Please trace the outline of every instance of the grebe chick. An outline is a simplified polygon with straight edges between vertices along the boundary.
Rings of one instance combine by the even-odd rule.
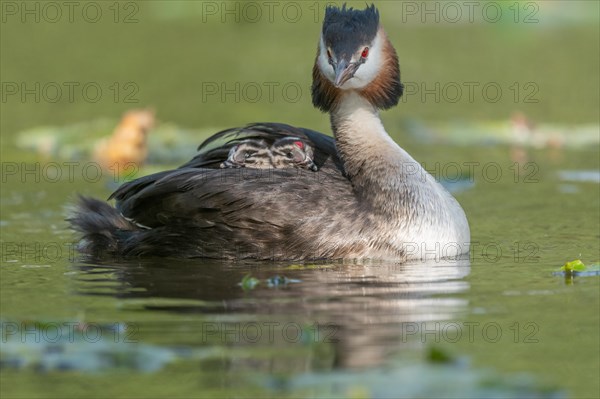
[[[291,168],[302,168],[317,172],[318,168],[314,163],[313,159],[314,153],[314,149],[306,140],[296,137],[284,137],[276,140],[269,148],[264,140],[248,139],[234,145],[230,150],[228,155],[228,159],[220,164],[220,168],[242,168],[265,169],[272,168],[276,169]]]
[[[240,168],[245,167],[259,169],[267,169],[272,167],[271,156],[271,150],[264,140],[259,140],[247,139],[235,145],[230,149],[227,160],[221,163],[220,168]]]
[[[313,171],[317,171],[318,168],[314,162],[314,149],[307,141],[297,137],[284,137],[275,141],[271,147],[272,159],[274,168],[285,168],[294,167],[307,169]]]

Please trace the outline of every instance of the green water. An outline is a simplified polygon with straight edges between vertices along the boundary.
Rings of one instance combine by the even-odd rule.
[[[93,184],[81,180],[39,183],[12,177],[3,185],[1,294],[4,328],[2,382],[3,397],[104,397],[108,395],[131,397],[165,394],[180,397],[279,395],[392,396],[444,396],[453,392],[458,396],[521,396],[525,393],[574,397],[594,397],[598,391],[598,339],[599,277],[566,278],[552,273],[566,261],[578,258],[589,264],[598,261],[599,183],[559,180],[558,170],[598,170],[597,153],[532,154],[539,169],[533,183],[524,183],[509,170],[508,149],[454,148],[452,152],[478,154],[469,161],[503,165],[504,178],[492,183],[474,173],[472,187],[456,194],[469,217],[474,245],[470,262],[393,265],[326,264],[322,265],[253,264],[168,260],[109,260],[101,265],[87,262],[70,249],[75,238],[63,222],[64,206],[76,191],[105,197],[110,191],[104,181]],[[65,340],[69,338],[68,322],[84,322],[91,326],[88,338],[60,343],[79,355],[53,364],[48,353],[58,324]],[[443,157],[433,147],[407,146],[424,163]],[[245,291],[238,284],[247,273],[262,281],[253,290]],[[451,362],[440,364],[427,360],[429,351],[436,349],[448,356]],[[267,280],[279,275],[292,281],[270,288]],[[107,364],[100,366],[91,361],[104,358]],[[101,348],[104,339],[116,345]],[[94,340],[101,327],[101,343]]]
[[[328,132],[328,119],[309,105],[310,73],[321,22],[309,17],[312,3],[301,3],[306,17],[293,24],[278,18],[272,23],[202,22],[202,2],[138,2],[137,23],[113,23],[108,1],[101,22],[24,22],[11,17],[0,24],[2,82],[59,82],[98,83],[106,94],[97,102],[63,98],[56,103],[17,95],[2,100],[0,112],[2,187],[0,198],[1,257],[0,276],[0,396],[5,397],[260,397],[599,397],[600,345],[600,280],[597,276],[567,278],[552,274],[566,262],[579,258],[587,265],[600,262],[600,189],[597,179],[600,162],[598,148],[529,150],[517,171],[509,148],[498,146],[475,147],[416,142],[403,127],[410,117],[421,121],[480,120],[504,121],[519,110],[538,123],[599,124],[598,2],[571,2],[568,11],[543,1],[537,24],[422,24],[413,18],[403,24],[400,2],[379,2],[386,30],[399,53],[404,82],[432,85],[497,82],[506,94],[497,102],[485,101],[478,90],[474,101],[436,101],[409,93],[396,109],[383,114],[384,124],[395,140],[441,179],[449,163],[458,163],[466,184],[452,186],[470,221],[473,245],[470,261],[404,265],[229,263],[162,259],[136,260],[110,259],[98,265],[80,257],[73,249],[76,239],[64,221],[67,206],[79,193],[105,198],[118,186],[108,175],[97,180],[81,159],[71,170],[64,159],[45,159],[16,147],[16,136],[24,129],[114,118],[132,107],[155,106],[159,120],[207,132],[255,121],[283,121]],[[303,90],[298,102],[284,101],[281,94],[254,102],[203,96],[201,83],[297,83]],[[131,81],[139,88],[134,104],[114,99],[110,86],[116,82],[121,90]],[[261,281],[253,290],[244,290],[239,284],[247,274]],[[525,102],[527,82],[535,82],[537,102]],[[571,11],[584,8],[584,19],[573,21]],[[51,162],[58,162],[62,177],[55,179]],[[288,283],[272,286],[276,276],[286,276]],[[522,89],[516,101],[511,86]],[[82,136],[82,146],[93,145]]]

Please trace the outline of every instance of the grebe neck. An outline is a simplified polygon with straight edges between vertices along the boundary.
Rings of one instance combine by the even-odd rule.
[[[331,113],[331,121],[338,151],[362,209],[404,232],[402,239],[429,245],[442,242],[452,242],[461,245],[469,241],[469,226],[464,212],[456,200],[414,159],[391,139],[385,130],[376,108],[366,99],[356,92],[346,92]],[[458,252],[463,252],[468,246],[462,247]]]
[[[394,142],[386,131],[381,121],[378,110],[366,99],[356,92],[343,93],[338,103],[331,113],[331,122],[338,151],[344,163],[345,170],[353,185],[356,194],[359,198],[373,207],[375,211],[394,214],[405,213],[407,205],[417,206],[423,190],[423,184],[432,183],[437,184],[429,174],[405,151]]]

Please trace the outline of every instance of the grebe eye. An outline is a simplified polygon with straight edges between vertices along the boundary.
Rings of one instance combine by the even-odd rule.
[[[362,52],[361,55],[362,58],[367,58],[367,57],[369,53],[369,48],[367,47],[365,47]]]

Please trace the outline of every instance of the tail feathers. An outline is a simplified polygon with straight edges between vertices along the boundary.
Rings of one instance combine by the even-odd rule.
[[[98,256],[108,253],[119,254],[120,250],[120,243],[134,231],[140,230],[140,227],[129,221],[114,208],[105,202],[92,198],[80,196],[77,203],[67,219],[73,229],[83,234],[79,246],[79,251]]]

